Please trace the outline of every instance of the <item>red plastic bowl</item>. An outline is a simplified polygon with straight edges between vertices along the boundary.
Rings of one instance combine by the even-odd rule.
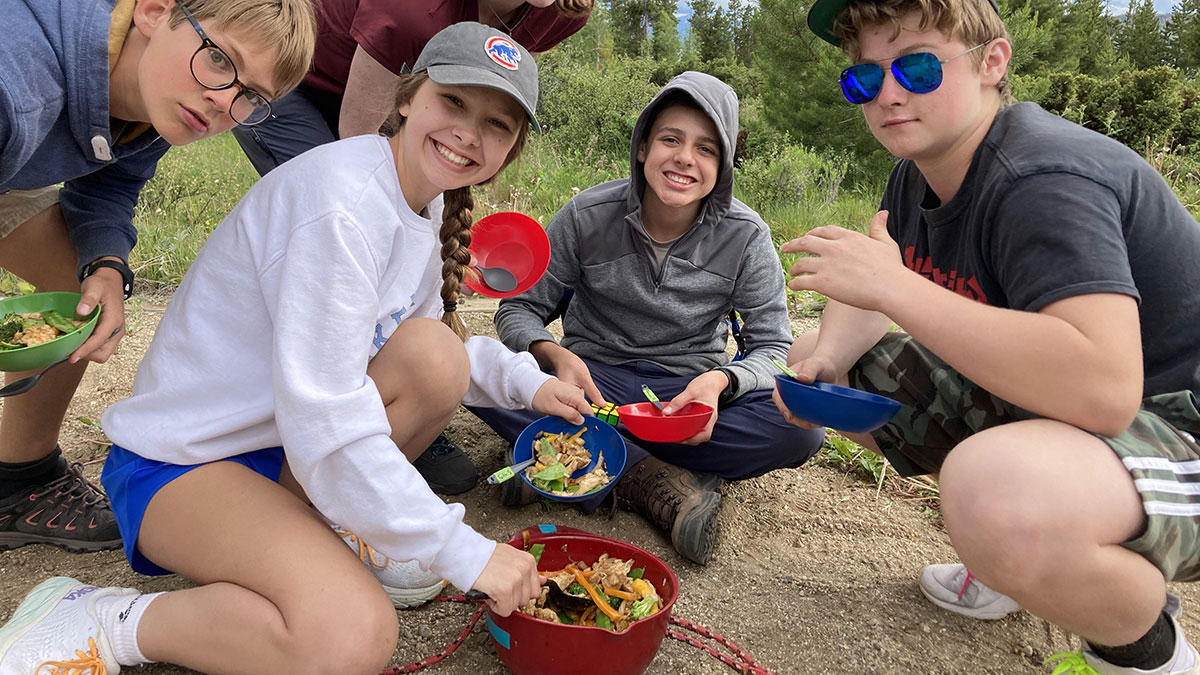
[[[643,440],[664,443],[676,443],[695,436],[707,425],[714,412],[713,408],[707,404],[696,402],[689,403],[678,411],[666,417],[650,402],[622,405],[618,407],[619,421],[624,424],[630,433]]]
[[[469,272],[462,283],[481,295],[498,298],[512,297],[524,292],[533,286],[546,271],[550,256],[550,244],[543,228],[533,218],[517,212],[498,212],[481,219],[471,227],[472,240],[469,249],[474,255],[475,263],[484,267],[498,267],[510,271],[517,280],[516,288],[508,292],[499,292],[489,287]]]
[[[634,567],[644,567],[644,579],[653,584],[664,603],[660,611],[648,618],[632,623],[624,632],[618,633],[602,628],[551,623],[516,612],[507,617],[501,617],[487,609],[487,627],[500,660],[516,675],[545,675],[555,673],[569,673],[573,675],[639,675],[646,670],[656,654],[667,629],[670,614],[678,593],[678,577],[663,561],[643,549],[624,542],[565,527],[542,525],[523,530],[530,533],[530,544],[545,544],[538,567],[543,570],[561,569],[571,562],[594,563],[605,551],[612,557],[634,560]],[[524,549],[522,532],[518,532],[507,544]]]

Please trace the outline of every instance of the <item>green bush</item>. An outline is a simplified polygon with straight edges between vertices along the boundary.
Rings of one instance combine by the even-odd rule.
[[[646,58],[615,57],[601,69],[581,67],[553,49],[539,57],[540,101],[539,122],[554,135],[556,147],[567,154],[574,154],[588,162],[597,157],[613,159],[628,156],[630,139],[637,117],[661,86],[652,81],[653,62]]]
[[[743,201],[758,208],[766,208],[800,202],[820,207],[836,200],[848,170],[849,160],[843,157],[832,157],[816,154],[794,145],[787,145],[745,160],[736,178],[736,190]]]

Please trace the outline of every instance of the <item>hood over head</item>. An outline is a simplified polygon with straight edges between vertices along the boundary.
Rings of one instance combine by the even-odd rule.
[[[720,79],[704,73],[689,70],[675,77],[663,87],[643,110],[635,125],[631,140],[631,186],[629,197],[631,211],[641,207],[641,197],[646,186],[643,163],[637,160],[638,149],[648,133],[664,99],[675,92],[680,92],[692,99],[715,124],[721,141],[721,159],[719,173],[713,189],[701,209],[700,220],[705,221],[721,217],[729,210],[733,197],[733,163],[738,131],[738,99],[734,90]]]

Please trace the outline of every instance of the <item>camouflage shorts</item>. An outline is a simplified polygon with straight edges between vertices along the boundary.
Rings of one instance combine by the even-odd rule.
[[[950,451],[965,438],[986,428],[1038,417],[981,389],[904,333],[889,333],[859,360],[849,374],[851,386],[898,400],[903,406],[890,422],[871,435],[896,470],[905,476],[937,472]],[[1130,472],[1142,498],[1147,518],[1146,531],[1123,546],[1141,554],[1163,571],[1167,580],[1182,581],[1200,580],[1200,448],[1194,438],[1200,434],[1200,412],[1190,391],[1147,397],[1129,430],[1117,437],[1098,437],[1112,448]]]

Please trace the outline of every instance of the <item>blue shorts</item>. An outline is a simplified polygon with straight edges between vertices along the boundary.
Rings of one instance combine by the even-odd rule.
[[[174,573],[151,562],[137,550],[136,542],[148,503],[161,488],[180,476],[205,464],[178,465],[145,458],[114,444],[110,448],[100,480],[109,497],[118,527],[124,542],[124,551],[134,571],[147,575],[165,575]],[[278,481],[283,465],[284,455],[282,447],[273,447],[217,460],[238,462],[274,482]]]

